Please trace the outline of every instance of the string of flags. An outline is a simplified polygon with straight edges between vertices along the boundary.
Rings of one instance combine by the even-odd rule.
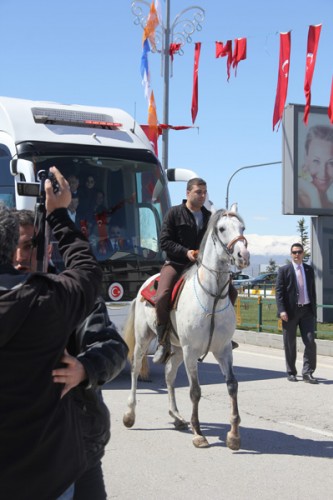
[[[184,126],[174,127],[168,124],[158,124],[156,105],[151,85],[148,56],[151,47],[155,51],[155,31],[159,24],[162,25],[162,20],[160,0],[152,0],[149,13],[143,34],[142,43],[143,48],[141,60],[141,74],[145,95],[148,101],[148,127],[146,131],[157,149],[157,140],[163,129],[168,128],[179,130],[192,128],[192,126]],[[280,33],[280,41],[278,71],[276,94],[273,112],[273,131],[278,129],[281,123],[288,91],[291,51],[291,31],[284,33]],[[303,121],[307,126],[311,103],[311,88],[322,25],[309,25],[307,44],[304,87],[305,103]],[[238,64],[247,59],[247,38],[236,38],[235,40],[215,41],[215,59],[226,57],[227,82],[230,78],[232,67],[236,78]],[[193,127],[197,116],[199,107],[199,66],[201,46],[201,42],[196,42],[194,48],[194,60],[191,114]],[[170,43],[168,52],[172,62],[175,56],[181,49],[181,43]],[[330,100],[328,107],[328,117],[333,125],[333,76],[332,78]]]

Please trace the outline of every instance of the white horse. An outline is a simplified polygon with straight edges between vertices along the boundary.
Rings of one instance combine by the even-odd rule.
[[[193,444],[197,447],[205,447],[209,444],[201,432],[198,414],[198,408],[201,395],[201,390],[198,379],[197,362],[202,360],[208,352],[212,352],[218,362],[226,381],[229,395],[231,399],[231,428],[227,436],[227,447],[237,451],[240,446],[239,424],[240,420],[237,401],[238,384],[233,371],[233,361],[231,340],[236,326],[235,312],[229,298],[230,264],[236,265],[241,270],[249,265],[249,253],[247,249],[247,239],[242,235],[245,228],[243,220],[237,213],[237,205],[233,205],[229,211],[219,210],[211,216],[207,230],[199,250],[197,265],[193,265],[184,275],[185,282],[178,301],[176,309],[171,311],[171,341],[173,352],[165,367],[165,376],[169,399],[169,413],[174,419],[174,424],[177,429],[187,428],[187,422],[180,414],[176,404],[174,383],[179,365],[184,361],[190,387],[190,396],[192,403],[191,427],[194,435]],[[128,401],[128,408],[123,417],[123,422],[126,427],[133,427],[135,420],[136,394],[137,382],[143,358],[151,341],[156,333],[156,317],[154,307],[142,298],[141,291],[148,283],[157,277],[153,276],[142,286],[132,304],[125,331],[125,338],[130,348],[134,346],[131,380],[131,391]]]

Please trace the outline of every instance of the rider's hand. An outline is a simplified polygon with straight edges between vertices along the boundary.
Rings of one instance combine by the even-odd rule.
[[[187,255],[188,259],[192,262],[195,262],[197,259],[198,254],[198,250],[188,250]]]
[[[47,212],[49,214],[58,208],[67,208],[71,201],[71,194],[68,182],[62,175],[57,168],[53,166],[50,168],[50,172],[53,173],[59,185],[59,191],[56,193],[53,192],[53,188],[50,180],[48,179],[45,180],[45,187],[46,199],[45,203]]]

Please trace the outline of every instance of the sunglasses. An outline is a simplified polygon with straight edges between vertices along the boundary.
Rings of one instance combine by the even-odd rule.
[[[304,252],[300,250],[297,251],[292,251],[291,253],[295,255],[297,254],[301,254]]]

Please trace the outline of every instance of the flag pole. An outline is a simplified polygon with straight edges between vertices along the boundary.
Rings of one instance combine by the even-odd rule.
[[[201,23],[205,20],[205,10],[198,6],[191,6],[178,13],[170,25],[170,18],[171,0],[165,0],[165,17],[161,23],[160,29],[157,27],[155,34],[157,36],[156,45],[151,51],[160,53],[162,57],[163,85],[163,121],[165,125],[169,125],[169,102],[170,80],[170,43],[177,43],[181,46],[177,53],[183,55],[183,47],[188,43],[192,43],[192,36],[195,31],[201,31],[202,27]],[[150,8],[150,2],[146,0],[133,0],[131,7],[132,13],[135,18],[134,24],[139,25],[144,29],[147,22],[147,17],[143,11]],[[162,165],[164,169],[168,169],[169,131],[167,126],[162,133]],[[162,37],[160,36],[161,31]]]
[[[169,94],[170,72],[169,45],[170,47],[170,0],[166,0],[166,8],[165,12],[166,14],[164,30],[164,41],[163,48],[164,52],[163,56],[164,60],[163,71],[163,124],[169,124]],[[167,128],[162,131],[162,165],[165,170],[169,169],[168,168],[168,153],[169,133],[169,129]]]

